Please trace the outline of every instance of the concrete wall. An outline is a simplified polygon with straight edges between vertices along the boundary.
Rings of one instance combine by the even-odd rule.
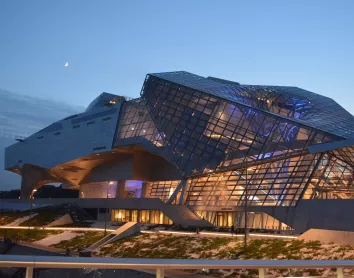
[[[85,182],[95,182],[111,180],[135,180],[152,181],[175,180],[179,180],[182,178],[176,167],[161,157],[142,150],[132,150],[131,153],[120,153],[118,157],[113,161],[105,163],[93,169],[91,173],[85,178]]]
[[[327,230],[315,229],[310,229],[300,236],[298,239],[308,241],[319,241],[322,243],[334,243],[344,245],[350,245],[354,246],[354,232],[340,231]]]
[[[70,215],[68,214],[66,214],[64,215],[50,223],[45,226],[49,227],[60,226],[73,223],[73,221]]]
[[[176,180],[183,179],[176,167],[163,158],[159,156],[146,152],[136,152],[134,155],[134,179],[138,180],[153,181]]]
[[[108,194],[108,198],[116,198],[117,183],[116,181],[112,181],[110,182],[101,182],[84,184],[80,185],[80,190],[79,197],[82,198],[107,198],[107,194]]]
[[[133,173],[134,155],[129,153],[122,153],[113,161],[105,163],[93,169],[90,175],[84,179],[90,182],[97,182],[111,180],[126,180],[133,179]]]
[[[329,230],[350,231],[354,231],[354,217],[352,212],[354,211],[354,200],[349,199],[345,200],[337,199],[331,200],[300,200],[296,207],[250,207],[249,211],[256,211],[265,212],[277,219],[294,228],[297,232],[302,233],[310,229],[322,229]]]

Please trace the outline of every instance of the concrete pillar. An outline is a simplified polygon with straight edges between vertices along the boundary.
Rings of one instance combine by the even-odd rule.
[[[143,182],[142,187],[141,198],[147,198],[149,197],[150,189],[150,184],[146,182]]]
[[[47,169],[27,164],[24,164],[23,166],[19,168],[21,176],[22,176],[21,185],[21,199],[27,199],[31,198],[33,190],[33,189],[37,189],[43,185],[50,182],[56,182],[58,181],[55,177],[51,176]]]
[[[125,187],[126,181],[124,180],[119,180],[118,182],[117,180],[117,185],[116,198],[125,198],[127,194],[126,190],[125,192]]]
[[[29,178],[23,175],[21,181],[21,199],[29,199],[31,197],[32,191],[34,188],[33,184]]]
[[[264,268],[261,268],[257,271],[259,271],[259,278],[265,278],[266,277],[265,270]]]
[[[164,278],[165,277],[164,274],[164,269],[156,269],[156,278]]]
[[[31,167],[27,165],[25,165],[20,169],[21,177],[22,175],[21,182],[21,199],[27,199],[31,198],[32,192],[35,187],[36,183],[40,180],[41,176],[41,174],[36,169]]]
[[[26,267],[26,278],[33,278],[33,268],[31,267]]]

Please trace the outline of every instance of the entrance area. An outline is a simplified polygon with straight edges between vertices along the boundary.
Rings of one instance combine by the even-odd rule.
[[[159,224],[172,225],[173,223],[164,213],[159,210],[138,210],[118,209],[113,209],[112,212],[111,217],[111,221],[120,223],[123,222],[139,222],[145,224]]]

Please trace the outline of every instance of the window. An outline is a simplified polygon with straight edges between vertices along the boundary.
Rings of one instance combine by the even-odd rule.
[[[79,128],[81,126],[79,125],[75,125],[73,126],[74,130],[75,128]]]
[[[102,149],[106,149],[106,146],[99,146],[101,147],[97,147],[93,148],[93,151],[102,150]]]
[[[158,210],[136,210],[118,209],[114,209],[116,210],[112,210],[112,212],[111,221],[116,222],[127,222],[131,221],[143,223],[148,224],[159,224],[172,225],[173,223],[164,213]]]

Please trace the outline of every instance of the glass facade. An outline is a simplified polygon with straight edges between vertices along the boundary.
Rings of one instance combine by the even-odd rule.
[[[310,128],[298,123],[240,103],[232,102],[174,83],[173,83],[149,74],[145,82],[142,93],[144,99],[157,128],[163,136],[167,150],[173,155],[173,162],[185,176],[216,171],[214,170],[241,166],[246,163],[251,164],[255,162],[285,157],[291,155],[304,153],[307,146],[314,144],[336,140],[337,136],[328,134],[322,131]]]
[[[236,228],[243,229],[245,226],[245,212],[236,212],[214,211],[196,211],[196,214],[201,218],[207,220],[216,226],[221,227],[229,227],[233,225]],[[258,230],[292,230],[292,228],[269,215],[265,213],[259,212],[247,212],[247,228]]]
[[[145,224],[159,224],[172,225],[173,223],[165,214],[158,210],[140,210],[118,209],[113,209],[112,212],[111,217],[111,221],[114,222],[130,222],[128,221],[139,222]]]
[[[152,120],[146,108],[142,99],[136,99],[131,101],[124,103],[122,108],[121,115],[118,126],[118,130],[116,136],[116,146],[120,145],[124,145],[125,142],[132,142],[127,139],[137,138],[148,143],[151,143],[158,147],[163,146],[163,142],[161,134],[157,130],[155,124]]]
[[[300,199],[337,198],[354,198],[354,148],[349,146],[314,152],[309,150],[312,146],[329,143],[334,146],[340,141],[351,140],[354,136],[354,117],[331,99],[296,87],[245,85],[230,81],[214,78],[206,78],[185,72],[147,74],[141,93],[141,98],[124,103],[117,129],[114,145],[116,147],[132,144],[141,145],[151,152],[162,156],[176,167],[186,181],[186,187],[183,191],[183,203],[198,211],[202,206],[225,207],[242,207],[246,201],[249,206],[295,206]],[[158,181],[149,183],[149,198],[159,198],[166,203],[172,195],[180,181]]]
[[[252,206],[286,206],[295,205],[307,183],[316,162],[315,160],[316,156],[310,155],[304,155],[262,164],[256,166],[204,176],[190,180],[190,184],[186,203],[191,206],[201,206],[205,205],[214,206],[243,206],[247,195],[247,205]]]
[[[158,182],[150,182],[149,185],[150,190],[149,195],[152,198],[159,198],[163,201],[165,202],[170,198],[174,191],[177,187],[180,181],[160,181]],[[178,200],[178,195],[177,198]]]

